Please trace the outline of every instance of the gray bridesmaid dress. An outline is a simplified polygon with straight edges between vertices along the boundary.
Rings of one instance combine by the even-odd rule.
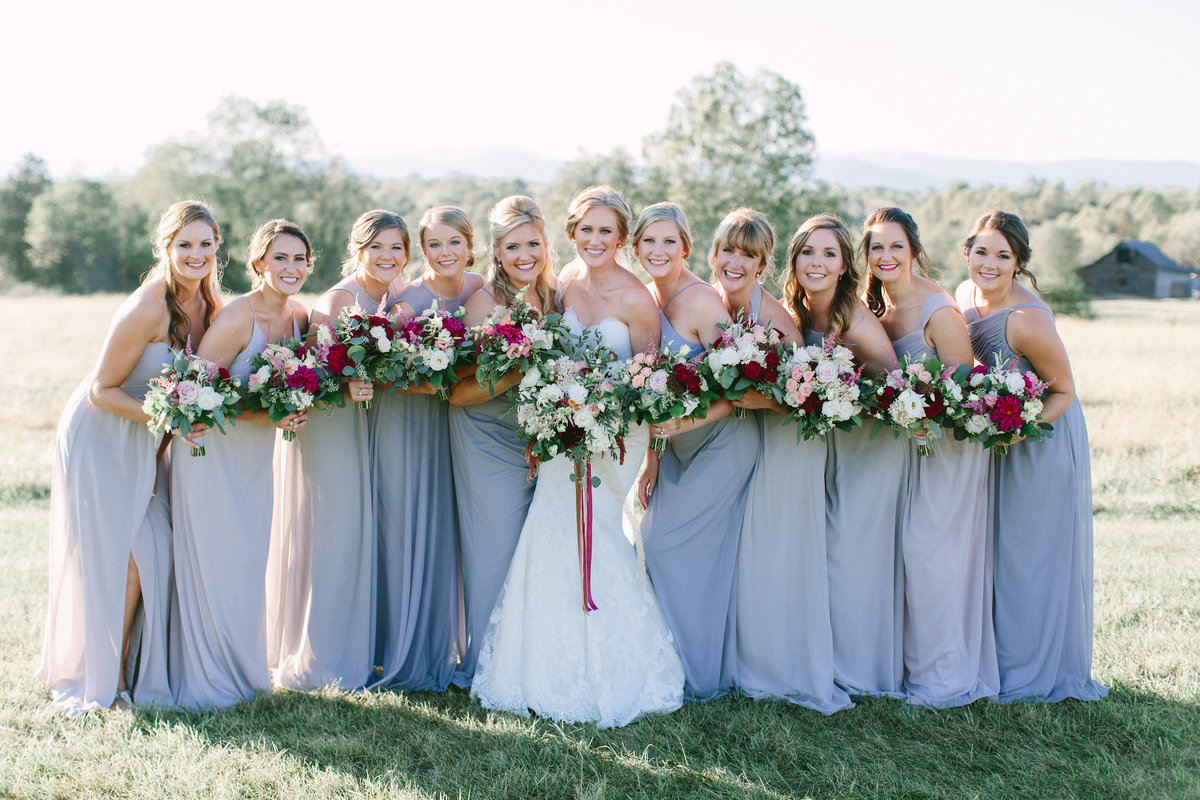
[[[270,690],[265,619],[265,581],[271,529],[273,496],[272,463],[277,430],[268,425],[245,421],[223,434],[213,431],[206,436],[206,456],[191,457],[187,440],[176,438],[171,445],[171,507],[175,549],[176,600],[170,636],[170,676],[178,705],[190,708],[225,707]],[[250,342],[229,367],[230,375],[245,381],[249,373],[249,358],[263,349],[269,340],[256,321]]]
[[[448,410],[452,466],[458,522],[465,622],[466,645],[461,662],[453,677],[453,684],[466,688],[472,682],[485,632],[507,574],[536,487],[536,478],[529,478],[524,444],[518,437],[513,400],[505,394],[479,404]]]
[[[74,390],[61,416],[57,432],[52,476],[49,554],[49,602],[41,661],[36,676],[48,684],[54,701],[68,716],[108,707],[114,702],[120,671],[124,670],[134,703],[168,705],[173,702],[167,668],[167,635],[170,610],[172,543],[165,471],[156,460],[154,438],[145,425],[96,408],[87,397],[94,376],[90,375]],[[158,375],[171,356],[167,343],[149,343],[121,388],[137,400],[144,397],[149,379]],[[120,664],[128,563],[131,556],[138,568],[142,595],[141,609],[132,632],[127,664]]]
[[[739,538],[749,490],[750,478],[761,446],[760,424],[752,413],[743,418],[729,416],[686,433],[673,435],[660,455],[657,482],[641,524],[646,566],[684,665],[686,699],[707,700],[732,692],[737,684],[737,600],[736,571]],[[686,344],[699,354],[704,347],[681,337],[660,309],[661,343],[675,350]]]
[[[903,573],[897,532],[902,518],[907,481],[908,442],[884,432],[871,439],[871,422],[849,431],[833,430],[827,437],[827,455],[825,475],[827,556],[836,684],[851,695],[902,696],[902,673]],[[805,335],[807,345],[820,344],[825,334],[809,330]]]
[[[442,691],[450,684],[456,667],[459,600],[457,555],[458,523],[451,452],[448,402],[436,396],[385,391],[376,398],[370,421],[371,456],[376,520],[378,619],[374,646],[375,662],[383,671],[371,683],[372,688]],[[421,282],[403,291],[399,296],[419,314],[428,309],[437,297]],[[472,292],[465,279],[460,295],[442,302],[445,312],[456,312]]]
[[[363,687],[372,676],[374,637],[375,550],[368,443],[368,413],[351,400],[330,415],[325,411],[309,411],[307,424],[292,442],[278,441],[275,464],[279,476],[268,573],[268,627],[275,684],[291,689],[308,689],[329,686],[351,689]],[[376,306],[351,274],[329,290],[350,292],[358,304],[372,312]]]
[[[994,622],[1000,681],[1000,702],[1028,700],[1055,702],[1065,699],[1096,700],[1106,698],[1108,690],[1091,677],[1093,625],[1092,508],[1089,445],[1086,424],[1077,397],[1054,423],[1054,438],[1014,443],[1007,455],[992,454],[992,492],[994,535]],[[974,307],[964,312],[976,357],[984,364],[993,364],[996,352],[1006,362],[1016,357],[1021,371],[1033,370],[1027,358],[1015,356],[1005,337],[1008,313],[1026,306],[1048,310],[1042,303],[1021,303],[981,318]]]
[[[948,431],[934,442],[934,453],[923,457],[916,455],[916,440],[909,441],[909,466],[906,505],[900,535],[904,577],[904,692],[910,703],[936,707],[958,706],[998,694],[999,684],[991,611],[992,581],[990,512],[987,489],[990,476],[988,454],[976,443],[956,440]],[[899,360],[922,360],[936,353],[925,341],[924,330],[934,312],[944,307],[958,307],[946,293],[937,292],[924,301],[915,330],[891,342]]]

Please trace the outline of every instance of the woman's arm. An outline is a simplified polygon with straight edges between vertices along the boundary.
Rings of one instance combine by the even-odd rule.
[[[489,400],[493,397],[487,386],[483,386],[476,380],[474,370],[469,369],[465,374],[460,374],[461,379],[452,385],[449,400],[450,406],[461,407],[480,404]],[[484,286],[471,296],[464,305],[464,323],[469,326],[474,326],[483,322],[498,305],[493,295]],[[523,374],[518,370],[512,370],[497,383],[494,396],[498,396],[521,381]]]
[[[1050,423],[1058,418],[1069,406],[1075,398],[1076,393],[1069,359],[1050,312],[1041,308],[1023,308],[1010,313],[1007,322],[1006,337],[1013,351],[1028,358],[1039,378],[1049,384],[1048,397],[1044,400],[1042,419]]]
[[[97,408],[138,423],[146,423],[149,418],[142,410],[142,402],[125,392],[121,385],[129,376],[146,347],[160,334],[166,312],[165,303],[156,303],[150,292],[138,292],[132,296],[118,309],[104,342],[88,394],[89,399]]]
[[[931,343],[939,360],[947,367],[955,367],[964,363],[969,367],[974,364],[974,355],[966,326],[960,311],[955,306],[944,306],[933,313],[926,325],[923,334],[927,342]]]
[[[890,370],[898,363],[889,338],[881,323],[860,301],[856,306],[850,328],[842,337],[846,346],[852,351],[859,363],[865,366],[864,373],[872,376],[882,374]]]

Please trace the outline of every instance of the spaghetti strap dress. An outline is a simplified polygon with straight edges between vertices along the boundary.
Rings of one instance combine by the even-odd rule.
[[[272,689],[267,658],[265,578],[271,531],[273,495],[272,464],[277,431],[273,426],[244,421],[221,434],[213,430],[206,435],[206,456],[191,457],[188,441],[176,438],[171,445],[171,507],[175,546],[176,601],[170,635],[170,673],[177,704],[187,708],[225,707]],[[249,374],[249,358],[263,350],[269,340],[256,321],[251,339],[229,368],[231,376],[245,382]]]
[[[1092,499],[1088,434],[1082,410],[1077,397],[1053,423],[1053,438],[1015,443],[1006,455],[992,454],[991,498],[994,529],[994,622],[1000,682],[1000,702],[1024,701],[1097,700],[1107,697],[1107,688],[1091,678],[1093,619]],[[992,365],[998,352],[1003,363],[1015,360],[1022,372],[1033,368],[1027,358],[1015,355],[1006,338],[1007,315],[1018,308],[1039,308],[1051,313],[1044,305],[1030,301],[980,317],[977,308],[968,308],[964,314],[977,360]]]
[[[307,424],[290,443],[280,439],[276,453],[276,468],[279,478],[268,572],[268,633],[272,648],[272,674],[276,685],[294,690],[333,686],[348,690],[363,687],[370,679],[373,665],[375,562],[366,412],[350,399],[340,409],[309,411]],[[329,290],[349,292],[363,309],[374,310],[375,304],[351,274]]]
[[[170,705],[173,701],[167,670],[167,637],[171,592],[172,550],[168,490],[164,465],[156,460],[154,438],[146,426],[97,408],[87,397],[94,375],[89,375],[73,392],[61,416],[56,435],[51,488],[49,554],[49,603],[40,665],[35,675],[47,683],[54,701],[69,716],[109,707],[115,699],[119,673],[123,670],[135,704]],[[144,397],[149,381],[173,358],[167,343],[149,343],[121,388],[137,400]],[[141,607],[132,632],[127,663],[120,663],[128,565],[131,556],[138,569],[141,586]]]
[[[685,674],[685,697],[689,700],[708,700],[734,691],[737,682],[736,575],[738,545],[751,476],[760,449],[761,426],[751,413],[742,419],[732,415],[689,432],[673,435],[660,455],[657,481],[641,524],[647,570],[679,651]],[[688,341],[675,330],[660,309],[662,325],[661,344],[676,350],[684,344],[703,352],[699,343]]]
[[[903,573],[897,532],[902,518],[907,483],[908,441],[885,434],[871,438],[869,424],[848,431],[834,430],[828,434],[825,474],[827,557],[835,678],[837,685],[852,696],[865,695],[902,696]],[[807,345],[821,344],[824,332],[808,331],[805,336]]]
[[[909,441],[907,502],[900,533],[904,578],[904,692],[910,703],[935,707],[951,707],[998,695],[999,685],[991,611],[992,583],[990,508],[988,504],[989,456],[977,443],[956,440],[949,431],[935,440],[932,455],[917,456],[915,440]],[[899,360],[921,361],[936,353],[926,342],[924,330],[935,311],[947,307],[959,310],[949,295],[938,291],[923,302],[916,328],[891,343]]]
[[[457,560],[458,524],[451,453],[448,402],[438,396],[384,391],[375,399],[370,418],[371,457],[376,519],[375,540],[377,563],[377,623],[373,662],[383,669],[371,682],[372,688],[441,691],[449,686],[458,662],[459,581]],[[439,298],[420,281],[404,290],[399,296],[419,314],[428,310]],[[440,302],[443,311],[454,314],[472,292],[466,279],[459,295]]]

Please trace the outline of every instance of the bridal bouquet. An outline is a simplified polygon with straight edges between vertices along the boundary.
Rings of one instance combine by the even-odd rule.
[[[461,321],[464,312],[461,308],[455,313],[444,312],[437,300],[421,315],[399,321],[398,335],[394,341],[395,365],[390,377],[398,388],[405,388],[423,382],[431,383],[443,400],[448,397],[451,384],[457,379],[455,368],[474,356],[475,348],[468,329]]]
[[[704,361],[707,376],[713,383],[721,386],[725,398],[735,401],[752,389],[773,395],[781,359],[781,335],[778,330],[756,323],[742,321],[719,326],[723,331],[710,349]],[[734,416],[745,417],[745,410],[734,407]]]
[[[310,347],[293,338],[279,344],[268,344],[264,350],[250,359],[250,369],[244,398],[246,407],[265,410],[271,422],[276,423],[291,413],[311,409],[329,409],[344,405],[340,380],[331,370],[326,360],[331,343],[327,328],[320,328],[327,333],[318,333],[318,345]],[[283,430],[284,441],[293,441],[296,434],[294,430]]]
[[[200,423],[224,432],[224,422],[234,423],[234,419],[240,412],[238,406],[240,381],[231,377],[228,372],[216,362],[211,362],[193,355],[189,342],[182,352],[173,350],[172,362],[164,368],[160,376],[149,379],[148,390],[143,402],[143,410],[150,418],[147,425],[155,437],[156,446],[160,444],[165,434],[176,433],[182,436],[190,432],[194,423]],[[191,456],[206,455],[202,438],[191,446]]]
[[[688,347],[684,346],[680,352],[672,353],[669,347],[665,350],[656,349],[636,355],[626,363],[621,373],[619,386],[627,412],[635,422],[657,425],[669,420],[693,416],[704,417],[711,403],[720,396],[710,388],[709,381],[702,372],[700,355],[691,359],[687,358]],[[652,436],[649,448],[660,453],[665,448],[665,440]]]
[[[512,306],[495,308],[486,320],[472,330],[476,353],[476,379],[480,385],[488,385],[490,394],[494,397],[496,384],[514,367],[527,374],[536,366],[563,353],[558,343],[562,337],[570,337],[569,331],[561,324],[561,315],[553,314],[542,316],[523,300],[525,288],[518,293]]]
[[[865,382],[866,405],[870,414],[881,424],[891,427],[895,435],[918,436],[917,455],[924,456],[933,453],[933,440],[940,436],[937,426],[952,429],[959,425],[963,415],[963,401],[967,370],[965,366],[954,368],[945,367],[935,356],[921,361],[910,361],[906,358],[904,363],[882,376]]]
[[[823,438],[831,429],[849,430],[860,423],[860,414],[863,408],[859,383],[862,367],[856,365],[853,355],[849,349],[836,343],[831,334],[819,345],[801,346],[793,345],[780,367],[775,389],[779,399],[790,411],[789,419],[796,421],[798,439]]]
[[[394,322],[385,314],[382,300],[375,314],[369,314],[360,306],[354,304],[342,308],[333,327],[333,342],[329,345],[328,364],[334,375],[375,383],[386,383],[390,381],[394,363],[392,352],[397,334]],[[370,408],[370,401],[359,401],[359,406],[364,409]]]
[[[1050,386],[1031,371],[1022,372],[1005,366],[997,353],[993,367],[977,365],[970,372],[967,378],[966,394],[962,401],[963,417],[961,428],[967,438],[981,442],[985,448],[993,447],[998,454],[1007,454],[1009,445],[1019,436],[1035,440],[1053,437],[1052,424],[1040,421],[1043,405],[1042,399]]]
[[[571,478],[576,488],[576,514],[583,611],[597,610],[590,591],[592,542],[592,490],[600,485],[600,477],[592,475],[592,458],[605,455],[624,460],[624,436],[629,426],[617,388],[617,379],[611,375],[612,352],[586,333],[572,355],[565,355],[528,369],[518,389],[516,412],[518,435],[527,442],[527,454],[531,475],[536,473],[539,463],[563,455],[573,460],[575,468]]]

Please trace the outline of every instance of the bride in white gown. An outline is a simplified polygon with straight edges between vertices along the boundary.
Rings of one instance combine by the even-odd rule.
[[[598,609],[586,615],[581,606],[572,461],[559,457],[541,465],[536,490],[505,582],[485,635],[471,692],[485,707],[573,722],[590,721],[602,727],[622,726],[645,713],[673,711],[683,703],[683,668],[661,610],[631,542],[637,528],[631,514],[631,496],[649,437],[640,425],[627,438],[624,465],[609,457],[593,460],[592,471],[601,481],[593,496],[592,594]],[[564,269],[559,294],[565,309],[563,322],[577,334],[588,328],[595,331],[622,361],[658,340],[658,319],[653,299],[638,279],[615,260],[627,237],[631,213],[621,196],[607,187],[594,187],[581,193],[571,204],[567,228],[582,261]]]

